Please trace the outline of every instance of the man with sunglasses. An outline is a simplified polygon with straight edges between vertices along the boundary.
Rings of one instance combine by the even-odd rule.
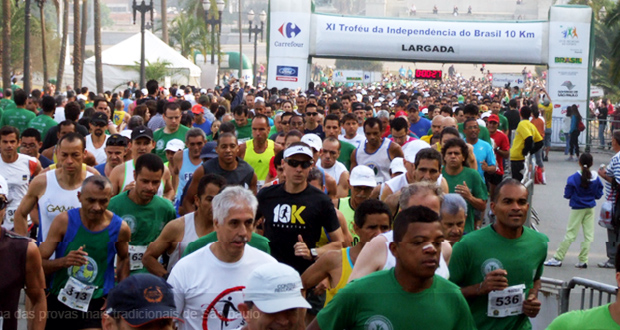
[[[283,171],[286,181],[282,184],[272,186],[262,189],[257,196],[259,202],[258,216],[264,216],[264,236],[271,240],[272,254],[278,261],[289,265],[296,269],[299,273],[303,273],[312,263],[314,259],[330,249],[342,249],[341,243],[344,239],[332,202],[326,194],[307,183],[308,174],[313,163],[313,153],[310,147],[301,141],[292,144],[284,151],[282,163]],[[329,244],[315,250],[315,244],[320,239],[322,227],[333,242],[338,242],[338,244]]]
[[[94,167],[102,176],[106,177],[110,176],[112,171],[116,166],[121,165],[124,161],[125,154],[127,153],[128,139],[119,134],[113,134],[107,138],[106,143],[105,151],[106,157],[106,161]]]
[[[317,106],[313,103],[309,103],[305,106],[305,110],[306,120],[305,125],[304,134],[312,133],[318,135],[322,139],[326,138],[324,133],[323,128],[320,124],[320,119]]]
[[[85,137],[86,143],[86,150],[95,156],[96,162],[98,165],[106,161],[106,156],[105,147],[107,139],[109,136],[105,134],[105,129],[108,124],[108,117],[105,113],[101,112],[96,112],[91,118],[89,124],[89,130],[90,134]]]
[[[34,178],[41,170],[41,166],[37,159],[17,152],[20,144],[19,132],[18,129],[12,126],[5,126],[0,129],[0,175],[7,178],[11,199],[7,208],[2,227],[8,230],[14,230],[14,221],[15,213],[22,199],[27,193],[31,178]],[[24,232],[19,234],[26,234]]]

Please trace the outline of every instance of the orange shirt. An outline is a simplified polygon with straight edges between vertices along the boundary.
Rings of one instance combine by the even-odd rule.
[[[540,118],[533,118],[531,121],[531,123],[535,126],[542,137],[544,137],[545,128],[545,124],[543,120],[539,117]]]

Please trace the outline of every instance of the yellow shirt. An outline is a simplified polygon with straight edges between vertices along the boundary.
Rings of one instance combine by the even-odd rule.
[[[113,120],[114,124],[118,126],[119,125],[123,122],[125,116],[128,115],[124,110],[119,110],[121,111],[114,111],[113,116]]]
[[[541,112],[544,111],[545,127],[548,129],[552,128],[553,108],[553,104],[549,102],[549,106],[544,106],[543,104],[539,104],[538,107]]]
[[[51,170],[55,170],[57,168],[57,164],[52,164],[47,167]],[[87,166],[86,164],[82,164],[82,170],[85,171],[87,170]]]
[[[522,161],[526,158],[522,155],[522,151],[524,147],[525,140],[529,137],[533,137],[533,141],[534,143],[544,140],[534,125],[528,120],[521,120],[517,128],[514,139],[513,144],[510,150],[510,161]]]
[[[419,139],[422,140],[430,144],[431,144],[431,141],[432,135],[427,135],[423,136]]]
[[[326,297],[325,306],[330,302],[339,290],[345,287],[352,272],[353,266],[352,261],[350,257],[350,247],[341,249],[342,253],[342,257],[341,276],[339,281],[337,285],[333,288],[328,289],[326,292]]]

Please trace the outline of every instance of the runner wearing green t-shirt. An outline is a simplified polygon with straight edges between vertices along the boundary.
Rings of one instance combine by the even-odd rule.
[[[116,196],[111,199],[108,209],[122,218],[129,226],[131,230],[131,239],[129,249],[131,274],[148,272],[142,263],[142,258],[147,247],[150,243],[156,240],[165,225],[170,221],[176,218],[176,212],[171,202],[156,195],[161,182],[164,171],[163,162],[155,155],[149,153],[141,156],[136,160],[134,176],[135,180],[135,187]]]
[[[491,112],[499,117],[500,122],[499,123],[499,130],[503,132],[504,134],[508,135],[508,131],[509,127],[508,124],[508,120],[504,115],[500,113],[501,107],[500,101],[498,99],[494,99],[491,104]]]
[[[478,329],[531,329],[529,318],[535,318],[540,310],[541,304],[537,297],[541,284],[541,277],[543,270],[543,264],[547,254],[548,242],[547,236],[524,226],[529,206],[527,189],[518,180],[508,179],[498,185],[491,207],[497,220],[494,224],[464,236],[459,243],[455,244],[449,266],[450,274],[450,281],[460,286],[463,294],[467,299]]]
[[[325,139],[331,137],[337,139],[341,131],[341,124],[338,115],[330,114],[325,117],[323,131],[324,129]],[[345,141],[340,141],[340,155],[337,160],[343,164],[350,172],[351,160],[351,154],[355,148],[352,144]]]
[[[393,232],[394,242],[390,243],[390,249],[396,260],[395,268],[377,272],[360,279],[351,282],[337,293],[334,297],[317,316],[307,329],[382,329],[386,330],[401,329],[475,329],[475,324],[465,299],[457,287],[447,280],[435,275],[435,271],[438,267],[442,244],[444,237],[437,213],[424,206],[415,206],[401,211],[395,219]]]
[[[469,154],[467,144],[462,140],[458,138],[454,138],[445,142],[442,148],[442,155],[446,165],[443,168],[442,174],[448,185],[449,193],[458,193],[465,199],[468,205],[465,229],[465,233],[473,232],[475,229],[474,209],[483,212],[486,208],[486,203],[488,196],[486,187],[482,181],[480,174],[475,170],[463,165],[467,163]]]
[[[166,125],[154,132],[153,139],[156,143],[155,148],[153,151],[163,162],[167,162],[165,151],[166,144],[173,139],[178,139],[182,141],[186,139],[186,134],[189,130],[189,128],[180,124],[182,113],[178,104],[174,102],[168,102],[165,106],[163,117]]]
[[[233,124],[237,133],[237,137],[240,143],[246,142],[252,138],[252,126],[251,128],[252,120],[248,118],[248,109],[244,106],[240,105],[235,108],[233,112],[234,119],[231,121]]]
[[[15,127],[22,133],[28,127],[28,123],[37,116],[35,113],[25,108],[26,103],[28,96],[26,92],[21,89],[19,89],[14,92],[14,100],[17,108],[9,109],[4,111],[0,120],[0,127],[8,125]]]
[[[40,133],[42,139],[45,139],[49,130],[50,129],[58,124],[53,118],[55,110],[55,102],[52,96],[44,96],[42,102],[42,114],[32,119],[28,124],[28,128],[33,128],[37,129]]]

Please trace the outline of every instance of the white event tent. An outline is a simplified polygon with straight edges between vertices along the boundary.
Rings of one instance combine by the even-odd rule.
[[[102,65],[104,84],[104,90],[112,90],[125,88],[127,82],[131,80],[139,83],[139,71],[133,68],[140,64],[141,52],[141,34],[137,33],[129,38],[109,48],[102,52]],[[169,46],[156,36],[147,30],[145,33],[145,60],[151,63],[166,61],[170,63],[169,67],[174,73],[170,79],[171,83],[186,84],[200,86],[201,69],[174,49]],[[94,91],[96,87],[95,64],[95,56],[85,59],[83,73],[82,86],[87,86]],[[67,65],[68,73],[72,74],[71,64]],[[69,82],[73,80],[66,80]]]

